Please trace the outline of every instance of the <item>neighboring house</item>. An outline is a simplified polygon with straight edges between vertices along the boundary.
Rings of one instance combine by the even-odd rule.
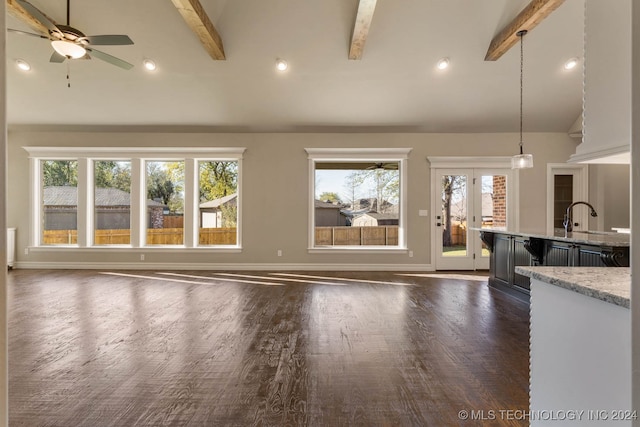
[[[232,194],[213,200],[201,203],[199,206],[200,214],[200,223],[202,228],[219,228],[226,227],[224,215],[225,209],[237,208],[237,193]]]
[[[356,200],[352,203],[351,210],[356,211],[366,210],[366,211],[386,213],[397,212],[397,206],[385,200],[382,201],[379,207],[377,198],[362,198]]]
[[[395,226],[399,225],[399,217],[397,213],[385,213],[369,212],[360,215],[354,218],[352,222],[352,226],[356,227],[371,226]]]
[[[347,217],[341,211],[342,205],[321,201],[316,199],[314,202],[315,212],[315,226],[318,227],[346,226],[348,223]]]
[[[43,196],[44,214],[44,230],[70,230],[77,229],[77,187],[67,186],[51,186],[44,188]],[[121,190],[110,188],[95,188],[95,229],[130,229],[130,193]],[[147,199],[147,223],[149,228],[163,228],[163,210],[166,205]]]

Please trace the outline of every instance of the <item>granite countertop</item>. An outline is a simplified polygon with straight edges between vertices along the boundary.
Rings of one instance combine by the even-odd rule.
[[[474,227],[469,230],[483,231],[527,237],[579,243],[613,247],[630,247],[630,235],[625,233],[607,232],[595,232],[575,231],[565,235],[564,229],[555,229],[554,233],[552,234],[537,230],[532,230],[510,231],[503,228],[480,228]]]
[[[573,291],[584,295],[627,308],[630,308],[630,295],[631,283],[630,268],[626,267],[611,268],[607,267],[516,267],[516,273]]]

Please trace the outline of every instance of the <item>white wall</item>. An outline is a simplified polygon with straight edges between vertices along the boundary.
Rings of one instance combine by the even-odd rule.
[[[0,273],[0,427],[8,426],[8,341],[7,318],[7,280],[6,267],[2,263]],[[0,134],[0,202],[3,207],[8,207],[7,184],[7,142],[6,119],[6,46],[6,24],[5,19],[0,19],[0,89]],[[0,260],[6,260],[6,208],[1,208],[0,213]],[[0,16],[5,16],[6,3],[2,2],[0,6]]]
[[[589,167],[589,202],[595,207],[598,214],[598,218],[590,218],[590,229],[599,230],[610,231],[612,227],[617,227],[630,228],[630,165],[620,164],[591,164]]]
[[[9,169],[12,185],[10,190],[9,225],[17,227],[17,267],[33,266],[45,262],[70,262],[97,263],[106,260],[123,265],[139,261],[139,253],[145,251],[144,265],[175,263],[200,264],[211,268],[220,267],[260,266],[355,268],[429,268],[432,263],[430,251],[430,218],[418,217],[418,210],[430,208],[430,175],[427,156],[507,156],[516,153],[518,138],[517,134],[400,134],[394,133],[360,134],[317,133],[307,134],[237,134],[86,132],[45,132],[17,130],[9,133]],[[171,253],[141,249],[106,253],[90,249],[23,253],[28,241],[28,158],[23,146],[207,146],[246,147],[243,163],[243,253]],[[308,254],[308,245],[308,163],[305,147],[412,148],[408,163],[408,248],[414,252],[413,259],[406,254]],[[534,154],[536,168],[520,172],[521,199],[519,213],[521,228],[545,230],[546,188],[546,162],[565,162],[575,150],[576,143],[565,134],[556,133],[525,134],[526,149]],[[277,222],[264,217],[263,212],[269,212]],[[277,249],[283,250],[283,257],[277,257]]]

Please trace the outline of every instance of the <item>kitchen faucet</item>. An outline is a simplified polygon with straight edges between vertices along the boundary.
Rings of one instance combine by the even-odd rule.
[[[565,229],[565,233],[573,231],[573,223],[572,210],[575,205],[582,204],[587,205],[590,209],[590,215],[593,217],[597,217],[597,213],[591,204],[587,202],[582,201],[578,201],[570,204],[566,211],[564,216],[563,225]]]

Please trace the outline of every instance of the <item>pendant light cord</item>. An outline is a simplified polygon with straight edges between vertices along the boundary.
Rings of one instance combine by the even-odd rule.
[[[522,30],[517,32],[517,34],[520,38],[520,142],[519,140],[520,155],[523,155],[523,63],[524,59],[523,52],[523,37],[527,34],[527,30]]]

